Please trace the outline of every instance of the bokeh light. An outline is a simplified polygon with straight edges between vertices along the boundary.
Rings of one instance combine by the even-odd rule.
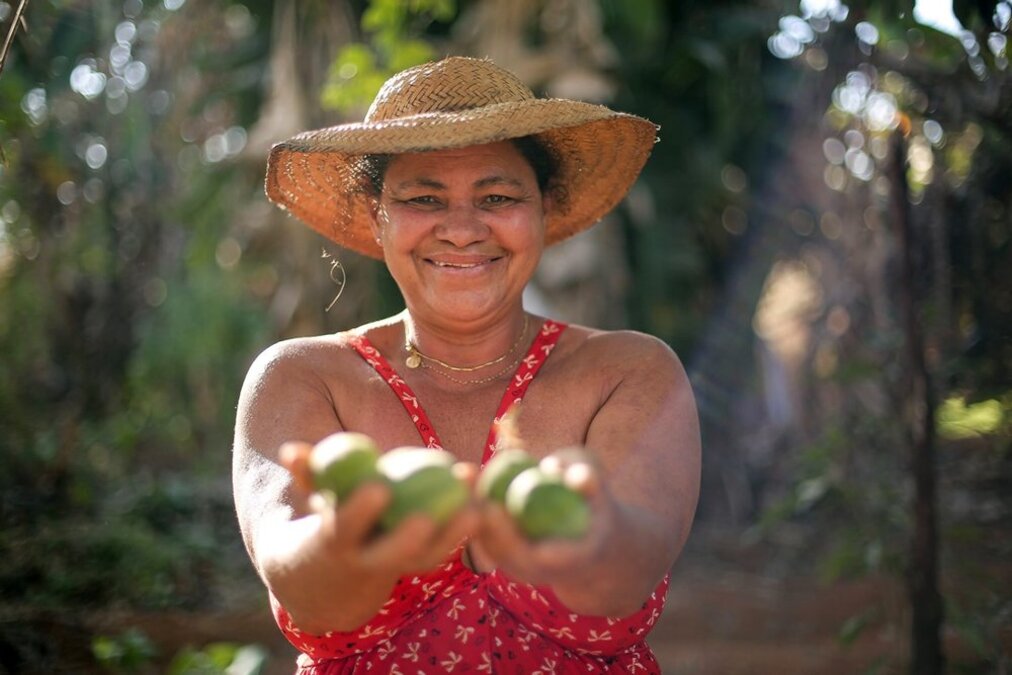
[[[103,92],[107,78],[105,74],[97,70],[97,62],[92,58],[88,58],[81,61],[72,71],[70,77],[70,83],[71,89],[88,99],[93,99]]]

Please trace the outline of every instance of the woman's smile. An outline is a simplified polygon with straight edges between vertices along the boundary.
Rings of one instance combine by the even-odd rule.
[[[519,303],[524,288],[536,268],[544,244],[544,203],[532,168],[513,143],[501,142],[482,146],[400,155],[389,163],[382,192],[377,203],[375,233],[382,243],[385,261],[411,310],[436,316],[473,319]]]
[[[441,270],[452,272],[483,272],[496,263],[503,260],[503,256],[481,255],[455,255],[441,254],[422,258],[425,262]]]

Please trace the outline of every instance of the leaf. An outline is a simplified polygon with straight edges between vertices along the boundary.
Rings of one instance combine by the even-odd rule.
[[[242,646],[235,652],[234,657],[226,669],[227,675],[259,675],[263,670],[268,660],[269,652],[263,646],[256,644],[248,644]]]
[[[97,661],[104,666],[113,670],[130,672],[135,671],[151,661],[156,654],[155,647],[144,633],[137,629],[129,629],[117,637],[100,636],[95,637],[92,642],[92,652]]]
[[[397,31],[401,30],[406,18],[406,8],[400,0],[373,0],[362,16],[361,26],[364,31],[371,33]]]
[[[377,68],[375,55],[368,45],[361,43],[351,43],[343,48],[338,54],[330,68],[330,74],[345,79],[349,79],[361,72],[368,72],[373,71]]]
[[[388,58],[388,66],[393,73],[433,60],[435,53],[434,49],[427,43],[421,40],[408,40],[401,43],[392,50]]]
[[[369,47],[362,43],[353,43],[343,48],[330,67],[329,78],[321,93],[321,104],[326,108],[348,112],[368,106],[386,78],[386,74],[378,72],[375,55]]]
[[[1001,403],[997,400],[991,399],[968,405],[961,397],[950,397],[939,406],[936,415],[937,420],[936,425],[938,432],[942,437],[950,439],[959,439],[972,438],[994,433],[1001,428],[1004,418],[1004,413]]]

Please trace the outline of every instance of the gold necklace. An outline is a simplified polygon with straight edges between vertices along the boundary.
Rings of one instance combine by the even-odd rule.
[[[443,377],[457,384],[473,386],[489,383],[499,379],[513,371],[519,364],[522,360],[522,355],[517,357],[514,361],[498,372],[493,375],[474,380],[463,380],[455,377],[446,372],[431,367],[423,362],[419,365],[425,369],[434,372]]]
[[[423,365],[423,361],[430,361],[452,371],[459,372],[473,372],[502,362],[520,346],[527,332],[529,324],[529,317],[525,312],[523,327],[515,343],[503,354],[497,358],[478,365],[461,367],[452,365],[423,353],[415,346],[407,336],[407,332],[405,329],[405,350],[409,353],[404,362],[408,368],[415,369]]]

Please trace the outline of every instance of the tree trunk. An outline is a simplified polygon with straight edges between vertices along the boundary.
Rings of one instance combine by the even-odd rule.
[[[891,213],[900,248],[901,262],[898,295],[905,338],[905,376],[902,383],[904,394],[902,415],[909,439],[910,469],[914,481],[913,530],[907,574],[907,582],[912,611],[910,672],[915,675],[938,675],[944,671],[944,659],[940,635],[943,616],[942,602],[938,587],[938,554],[936,500],[934,413],[935,402],[924,354],[924,339],[918,317],[919,302],[917,244],[911,220],[906,172],[906,146],[902,133],[898,132],[893,137],[891,176]]]
[[[376,319],[378,279],[383,273],[376,261],[342,249],[298,221],[272,207],[265,209],[256,204],[249,209],[246,220],[252,223],[249,247],[273,252],[272,264],[277,271],[277,281],[270,297],[268,310],[276,333],[284,337],[329,333]],[[321,3],[292,3],[278,3],[273,17],[269,89],[258,120],[251,129],[244,158],[262,173],[269,147],[303,130],[347,121],[321,107],[319,96],[334,58],[341,47],[357,37],[354,13],[347,2]],[[340,263],[340,270],[332,269],[336,262]]]

